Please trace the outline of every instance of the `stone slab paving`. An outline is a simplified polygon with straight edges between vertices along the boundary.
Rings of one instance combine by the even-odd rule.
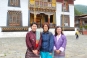
[[[0,58],[25,58],[26,47],[25,42],[25,37],[11,37],[13,38],[9,37],[7,38],[0,38]],[[67,36],[67,41],[66,54],[66,58],[87,58],[87,35],[80,35],[80,38],[76,40],[75,37],[76,36]]]
[[[25,38],[21,37],[23,38],[19,37],[21,38],[17,37],[15,38],[0,38],[0,47],[1,45],[0,50],[0,55],[2,55],[0,58],[25,58],[25,56],[24,56],[26,51]]]
[[[87,35],[82,36],[84,35],[80,35],[79,39],[75,39],[75,37],[73,36],[68,36],[67,39],[67,43],[66,54],[66,58],[87,58]]]

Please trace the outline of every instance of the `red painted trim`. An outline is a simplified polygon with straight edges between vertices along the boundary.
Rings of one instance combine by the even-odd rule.
[[[68,0],[69,5],[70,4],[74,4],[74,0]],[[61,2],[62,4],[64,0],[56,0],[56,2]]]
[[[60,2],[63,3],[63,0],[56,0],[56,2]]]
[[[70,4],[74,4],[74,0],[68,0],[69,5]]]

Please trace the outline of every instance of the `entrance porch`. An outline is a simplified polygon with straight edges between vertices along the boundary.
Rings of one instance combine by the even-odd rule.
[[[38,28],[42,27],[42,24],[46,22],[50,25],[50,28],[54,28],[56,26],[55,22],[56,23],[55,15],[54,14],[48,15],[50,14],[40,13],[35,15],[36,18],[34,18],[34,14],[32,13],[30,13],[30,26],[32,22],[36,22],[38,24]]]

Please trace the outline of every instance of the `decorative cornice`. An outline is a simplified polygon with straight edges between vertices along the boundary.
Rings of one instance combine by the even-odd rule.
[[[30,7],[30,9],[28,10],[33,11],[45,12],[55,12],[57,10],[54,8],[36,8]]]

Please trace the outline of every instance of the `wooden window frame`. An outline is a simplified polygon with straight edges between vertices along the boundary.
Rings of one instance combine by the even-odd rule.
[[[10,9],[7,13],[7,25],[10,26],[22,26],[22,15],[21,11],[10,11]]]
[[[68,26],[63,26],[66,27],[70,27],[70,19],[69,15],[61,15],[61,26],[65,25],[63,24],[67,22],[62,21],[65,19],[63,17],[67,16],[68,17],[67,21],[68,19]]]
[[[8,6],[16,7],[20,7],[20,0],[8,0]]]
[[[68,0],[64,0],[62,6],[62,11],[65,12],[69,12],[69,5]],[[65,8],[65,9],[64,10],[64,8]]]
[[[48,2],[52,2],[52,0],[48,0]]]

